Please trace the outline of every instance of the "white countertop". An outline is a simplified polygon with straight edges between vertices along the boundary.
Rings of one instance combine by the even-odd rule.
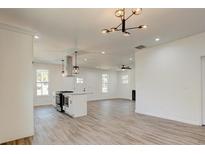
[[[71,93],[64,93],[63,95],[67,96],[68,95],[82,95],[93,94],[90,92],[75,92]]]

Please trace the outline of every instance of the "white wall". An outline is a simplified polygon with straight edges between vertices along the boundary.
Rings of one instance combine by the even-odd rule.
[[[132,90],[135,90],[135,70],[134,66],[131,66],[132,69],[131,70],[119,71],[118,74],[118,85],[117,90],[118,98],[128,99],[132,100]],[[128,75],[128,84],[123,84],[122,81],[122,76],[124,75]]]
[[[18,32],[10,27],[7,28],[11,30],[5,30],[0,27],[0,88],[0,99],[1,97],[0,104],[0,143],[1,143],[33,135],[34,131],[33,122],[33,111],[32,88],[32,36]]]
[[[204,56],[201,58],[202,62],[202,124],[205,125],[205,56]]]
[[[103,71],[105,70],[96,69],[82,68],[79,75],[76,75],[83,78],[84,78],[84,87],[86,88],[87,92],[89,92],[93,93],[88,95],[88,100],[97,100],[104,99],[117,98],[117,94],[116,90],[117,86],[117,72],[115,71]],[[106,93],[102,93],[102,74],[105,73],[109,75],[109,80],[108,91],[110,92]],[[82,88],[78,88],[79,86],[82,87],[78,84],[74,84],[76,85],[76,89],[83,89],[83,85]]]
[[[135,74],[137,95],[136,106],[136,112],[160,117],[179,121],[194,124],[201,125],[201,60],[201,56],[205,55],[205,32],[194,36],[179,40],[166,44],[146,49],[136,52],[135,57]]]
[[[53,92],[63,90],[68,90],[73,91],[74,89],[73,78],[66,78],[62,77],[61,72],[61,66],[59,65],[46,64],[42,64],[34,63],[33,66],[33,91],[34,105],[47,105],[52,103],[53,102],[54,102],[55,93]],[[47,69],[49,72],[49,95],[47,96],[37,96],[36,91],[36,70],[38,69]]]
[[[34,105],[39,105],[54,104],[55,100],[54,96],[55,92],[55,91],[62,90],[68,90],[80,92],[85,88],[87,92],[88,92],[92,93],[88,95],[88,100],[96,100],[103,99],[116,98],[117,96],[116,92],[117,82],[117,72],[115,71],[105,71],[97,69],[81,68],[80,69],[80,74],[77,75],[77,77],[80,77],[84,79],[84,84],[76,84],[76,79],[71,77],[62,77],[61,72],[61,66],[59,65],[45,64],[40,64],[34,63],[33,66],[33,86],[34,88],[33,93],[34,101]],[[36,87],[35,83],[36,79],[36,70],[38,69],[45,69],[49,70],[49,96],[37,96],[36,93]],[[101,83],[102,78],[101,77],[103,73],[108,73],[109,75],[109,82],[110,80],[109,89],[109,93],[103,94],[101,91],[101,87],[102,81]]]

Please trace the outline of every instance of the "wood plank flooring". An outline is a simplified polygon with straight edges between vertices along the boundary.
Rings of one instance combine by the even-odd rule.
[[[34,111],[35,119],[35,134],[32,139],[31,137],[29,142],[24,140],[25,144],[86,144],[205,144],[205,127],[191,125],[182,123],[139,114],[134,113],[134,103],[130,101],[122,100],[104,100],[100,101],[88,102],[88,115],[83,117],[73,119],[66,115],[56,111],[53,106],[36,107]],[[18,143],[23,144],[24,142],[20,142]]]

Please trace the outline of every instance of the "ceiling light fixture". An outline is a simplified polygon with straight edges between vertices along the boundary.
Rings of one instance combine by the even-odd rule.
[[[122,64],[121,70],[123,71],[132,69],[131,68],[131,67],[123,65]]]
[[[112,32],[122,32],[125,36],[129,36],[131,34],[127,31],[129,30],[138,29],[146,29],[147,27],[147,25],[143,25],[132,27],[126,28],[126,21],[132,17],[134,15],[140,15],[142,13],[142,9],[141,8],[133,9],[132,10],[131,14],[127,17],[125,17],[126,11],[125,13],[125,8],[121,9],[117,9],[115,12],[115,16],[120,18],[121,19],[121,23],[115,27],[113,27],[109,29],[102,29],[101,32],[102,34],[106,34]]]
[[[105,54],[105,52],[103,51],[100,53]]]
[[[38,35],[34,35],[35,40],[36,39],[39,39],[39,36]]]
[[[75,53],[75,65],[73,67],[73,74],[79,74],[79,66],[77,64],[77,51],[75,51],[74,55]]]
[[[160,38],[155,38],[156,43],[157,42],[160,41]]]

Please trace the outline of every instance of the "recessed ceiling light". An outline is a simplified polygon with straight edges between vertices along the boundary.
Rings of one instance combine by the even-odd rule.
[[[84,58],[84,61],[87,61],[87,58]]]
[[[132,61],[132,58],[129,58],[130,61]]]
[[[105,52],[103,51],[100,53],[105,54]]]
[[[36,39],[39,39],[39,36],[38,35],[34,35],[35,40]]]
[[[156,43],[157,42],[160,41],[160,38],[155,38]]]

